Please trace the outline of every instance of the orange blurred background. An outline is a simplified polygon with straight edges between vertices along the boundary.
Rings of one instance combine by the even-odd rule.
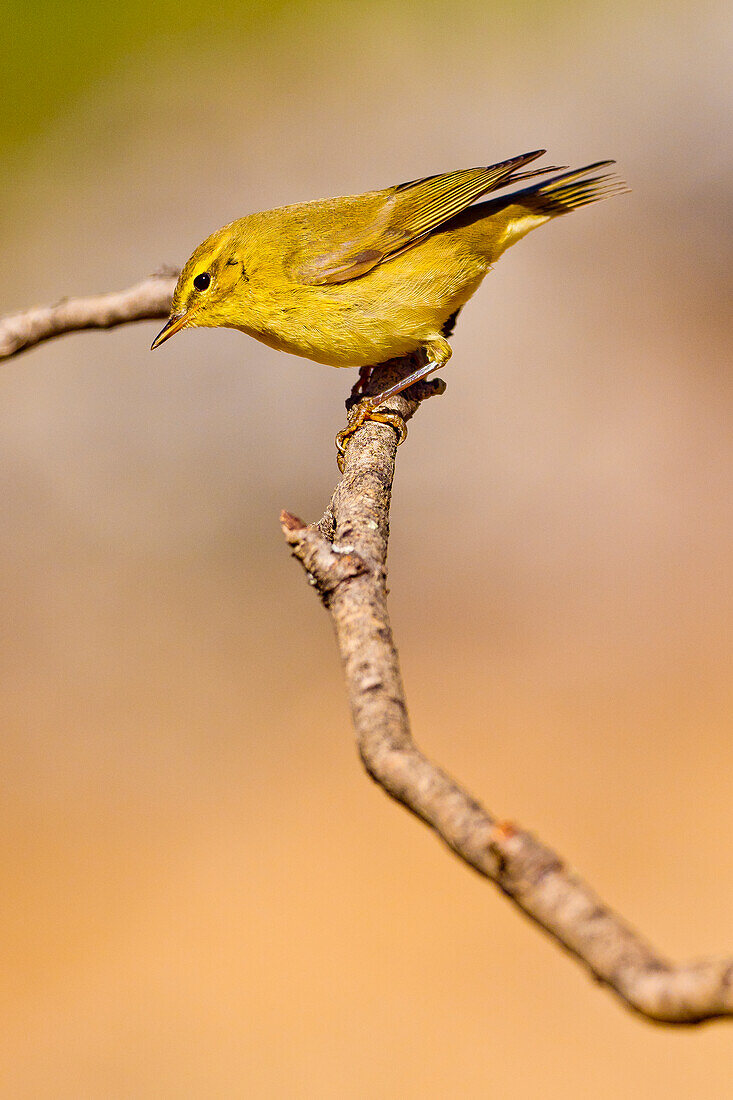
[[[229,219],[289,201],[364,190],[547,146],[549,163],[577,165],[614,155],[634,193],[559,220],[510,251],[460,317],[444,397],[423,408],[399,457],[392,526],[390,597],[416,737],[498,815],[515,819],[550,843],[663,952],[679,960],[731,951],[731,459],[731,25],[729,5],[535,4],[221,4],[211,14],[166,2],[151,13],[138,1],[66,19],[62,9],[7,7],[17,75],[2,132],[3,313],[67,295],[124,287],[165,263],[181,264],[201,238]],[[277,353],[227,330],[188,332],[150,356],[155,323],[59,339],[2,366],[0,436],[3,523],[0,529],[3,1015],[0,1086],[4,1097],[720,1097],[729,1094],[733,1062],[729,1024],[675,1032],[631,1016],[367,779],[357,762],[330,624],[286,550],[276,519],[282,506],[316,519],[337,477],[333,444],[352,377]]]

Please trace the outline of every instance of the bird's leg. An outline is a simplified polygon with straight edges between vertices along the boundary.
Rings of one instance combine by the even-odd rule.
[[[357,380],[352,387],[350,394],[346,404],[348,409],[357,402],[358,398],[364,393],[369,383],[370,377],[374,367],[372,366],[364,366],[359,369],[359,375]]]
[[[385,390],[376,395],[364,398],[360,403],[353,419],[336,437],[337,459],[339,469],[343,472],[345,449],[345,442],[351,436],[368,420],[389,424],[394,428],[398,436],[398,445],[402,443],[407,435],[407,428],[401,415],[393,410],[377,411],[379,406],[385,401],[427,377],[447,363],[451,355],[451,347],[443,337],[437,337],[425,346],[426,360],[422,366]]]
[[[424,379],[445,365],[451,357],[452,350],[448,342],[440,337],[425,345],[426,361],[422,366],[385,390],[376,395],[366,398],[363,404],[370,403],[370,408],[375,408],[392,396],[396,395],[415,383]]]

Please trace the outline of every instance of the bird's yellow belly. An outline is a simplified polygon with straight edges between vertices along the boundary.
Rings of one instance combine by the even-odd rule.
[[[278,297],[273,296],[261,312],[263,323],[256,332],[247,327],[247,332],[271,347],[336,367],[359,367],[372,365],[409,354],[436,337],[449,317],[472,296],[486,273],[487,264],[461,265],[446,273],[445,264],[425,265],[423,254],[419,269],[415,270],[414,255],[410,252],[362,277],[345,284],[325,287],[289,287]]]
[[[257,331],[243,330],[276,350],[307,358],[317,362],[336,367],[360,367],[384,362],[389,359],[404,356],[417,349],[425,340],[419,336],[398,333],[370,324],[334,322],[331,318],[328,323],[313,323],[310,317],[302,326],[272,324],[266,329]]]

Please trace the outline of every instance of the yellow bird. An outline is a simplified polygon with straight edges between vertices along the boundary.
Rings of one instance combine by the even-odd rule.
[[[521,170],[545,152],[541,149],[492,165],[432,176],[364,194],[301,203],[247,216],[219,229],[198,246],[182,270],[173,298],[170,318],[152,344],[153,349],[186,327],[236,327],[271,347],[337,367],[361,367],[357,393],[372,366],[423,349],[422,367],[382,393],[362,400],[356,420],[336,438],[341,455],[346,437],[368,418],[393,424],[401,440],[407,432],[397,413],[375,410],[389,397],[443,366],[452,354],[449,342],[457,314],[507,247],[552,218],[624,190],[624,184],[608,174],[588,175],[615,162],[602,161],[473,205],[481,196],[559,168]]]

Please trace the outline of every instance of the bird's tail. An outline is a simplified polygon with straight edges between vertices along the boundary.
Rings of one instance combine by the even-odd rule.
[[[532,230],[553,218],[602,199],[627,192],[630,188],[612,173],[590,174],[609,167],[615,161],[603,161],[560,174],[544,181],[490,200],[470,209],[469,214],[474,219],[482,221],[487,231],[483,234],[489,262],[493,264],[505,250]]]
[[[612,173],[606,173],[585,178],[591,173],[611,166],[615,161],[602,161],[563,174],[506,196],[504,201],[524,208],[528,213],[543,217],[552,217],[617,194],[625,193],[630,190],[624,182]]]

